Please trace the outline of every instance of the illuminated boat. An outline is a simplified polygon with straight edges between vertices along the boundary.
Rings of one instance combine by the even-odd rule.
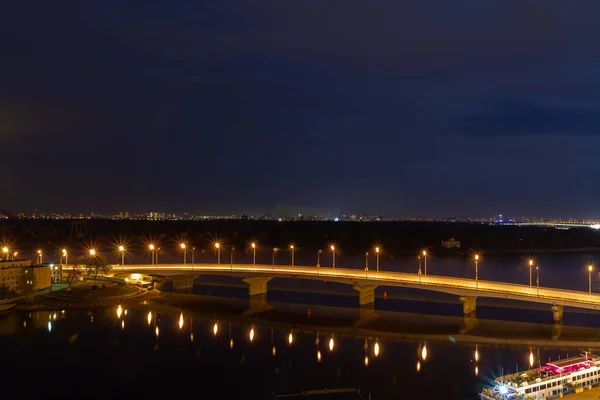
[[[481,400],[509,400],[550,399],[559,398],[566,394],[580,392],[598,385],[600,381],[600,357],[586,352],[578,357],[573,357],[548,363],[543,367],[500,377],[494,381],[494,386],[483,390],[480,396]]]

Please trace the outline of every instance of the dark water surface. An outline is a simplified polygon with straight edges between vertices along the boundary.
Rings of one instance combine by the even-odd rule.
[[[137,398],[147,396],[210,396],[214,398],[273,398],[273,394],[292,393],[310,389],[351,387],[360,389],[365,398],[380,399],[476,399],[481,387],[503,372],[525,369],[531,351],[536,361],[575,355],[587,348],[539,348],[527,342],[527,335],[536,335],[537,329],[523,328],[524,343],[511,347],[481,345],[453,340],[450,334],[446,340],[400,340],[372,335],[346,334],[312,330],[288,321],[271,328],[266,320],[280,317],[238,315],[235,319],[217,313],[214,317],[199,316],[191,302],[187,309],[177,306],[174,312],[159,311],[151,304],[120,310],[120,318],[116,308],[81,311],[34,312],[0,317],[1,344],[4,384],[24,385],[23,375],[31,379],[22,389],[30,396],[38,395],[48,398]],[[410,318],[398,314],[403,326],[419,337],[425,326],[424,316],[414,315]],[[315,309],[313,319],[326,312],[332,325],[346,318],[345,314],[359,310],[340,310],[337,319],[334,307],[322,310]],[[435,332],[452,324],[442,318],[433,322]],[[383,318],[390,320],[396,315],[391,313]],[[379,345],[379,355],[375,355],[375,343]],[[288,305],[289,311],[293,315],[294,307]],[[333,351],[328,347],[333,337]],[[480,357],[476,362],[475,349]]]

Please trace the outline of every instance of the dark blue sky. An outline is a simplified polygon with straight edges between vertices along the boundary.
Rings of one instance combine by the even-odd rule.
[[[245,1],[5,0],[0,4],[0,147],[3,153],[0,164],[4,208],[14,211],[150,211],[211,213],[234,212],[374,212],[401,215],[451,216],[522,215],[600,217],[600,45],[600,2],[594,1],[378,0],[301,1],[261,0]]]

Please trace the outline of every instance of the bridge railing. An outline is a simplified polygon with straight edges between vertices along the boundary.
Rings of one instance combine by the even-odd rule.
[[[589,293],[563,289],[532,286],[511,283],[487,281],[464,278],[439,276],[440,275],[422,275],[403,272],[395,272],[326,267],[240,264],[169,264],[147,265],[127,265],[114,267],[114,272],[159,272],[164,271],[199,272],[229,272],[239,274],[246,273],[291,276],[289,275],[330,278],[330,279],[370,281],[381,284],[390,283],[402,284],[426,287],[433,287],[499,294],[558,302],[581,303],[600,307],[600,294]]]

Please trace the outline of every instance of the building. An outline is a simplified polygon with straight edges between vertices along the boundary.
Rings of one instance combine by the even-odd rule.
[[[6,295],[6,292],[17,292],[23,289],[24,280],[23,277],[23,271],[31,266],[32,264],[31,260],[15,260],[13,261],[0,261],[0,296]]]
[[[442,241],[442,247],[447,248],[445,249],[459,248],[462,246],[461,245],[460,241],[456,241],[455,238],[449,238],[448,240]]]
[[[22,281],[25,281],[21,285],[20,289],[23,291],[28,292],[45,289],[51,286],[51,280],[52,274],[50,265],[34,265],[29,267],[24,267],[22,274],[23,276]]]

